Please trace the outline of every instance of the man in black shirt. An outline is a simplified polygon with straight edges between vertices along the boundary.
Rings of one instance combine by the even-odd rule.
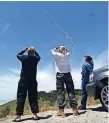
[[[21,61],[22,65],[21,73],[20,76],[20,80],[18,84],[17,96],[17,100],[16,115],[16,119],[15,117],[14,121],[20,121],[21,119],[21,115],[23,115],[25,100],[26,100],[27,90],[28,92],[28,97],[31,108],[31,110],[34,115],[33,119],[36,120],[38,119],[37,113],[39,112],[38,106],[37,95],[37,83],[36,79],[37,69],[37,65],[40,60],[40,58],[39,54],[35,51],[34,47],[29,47],[31,48],[26,48],[26,49],[17,54],[17,58]],[[27,50],[28,54],[29,55],[23,55]]]

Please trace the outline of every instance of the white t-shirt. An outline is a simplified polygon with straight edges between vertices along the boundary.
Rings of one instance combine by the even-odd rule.
[[[52,49],[51,52],[55,59],[55,62],[56,72],[63,73],[67,73],[71,71],[71,68],[69,62],[69,52],[67,52],[64,56],[62,53],[56,52],[56,48],[54,49]]]

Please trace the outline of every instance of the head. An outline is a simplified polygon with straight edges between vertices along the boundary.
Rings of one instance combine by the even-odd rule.
[[[61,45],[59,48],[59,52],[63,54],[64,56],[66,52],[66,49],[64,45]]]
[[[84,56],[85,61],[91,61],[92,59],[93,58],[87,55]]]
[[[30,56],[34,56],[35,54],[35,48],[32,46],[28,48],[28,55]]]
[[[85,55],[84,58],[85,61],[88,61],[89,57],[88,55]]]

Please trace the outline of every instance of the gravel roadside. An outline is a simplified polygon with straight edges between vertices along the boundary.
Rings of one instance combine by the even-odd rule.
[[[66,117],[62,118],[63,117],[57,117],[56,115],[56,111],[50,111],[42,112],[38,114],[40,118],[40,120],[38,121],[34,121],[32,120],[32,116],[28,115],[22,117],[23,121],[19,123],[108,123],[108,117],[109,113],[104,111],[101,106],[102,105],[98,105],[94,106],[91,106],[86,109],[88,110],[80,111],[80,115],[78,116],[73,116],[72,114],[72,110],[70,109],[65,109],[65,111]],[[0,123],[12,123],[12,119],[0,119]]]

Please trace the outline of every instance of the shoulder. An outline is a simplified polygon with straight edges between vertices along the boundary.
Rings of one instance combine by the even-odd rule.
[[[23,60],[24,60],[28,59],[28,55],[24,55],[22,56]]]
[[[23,55],[23,57],[28,58],[28,55]]]
[[[88,65],[87,65],[86,61],[82,66],[83,69],[86,69]]]
[[[86,61],[83,65],[84,66],[88,65],[87,64]]]

